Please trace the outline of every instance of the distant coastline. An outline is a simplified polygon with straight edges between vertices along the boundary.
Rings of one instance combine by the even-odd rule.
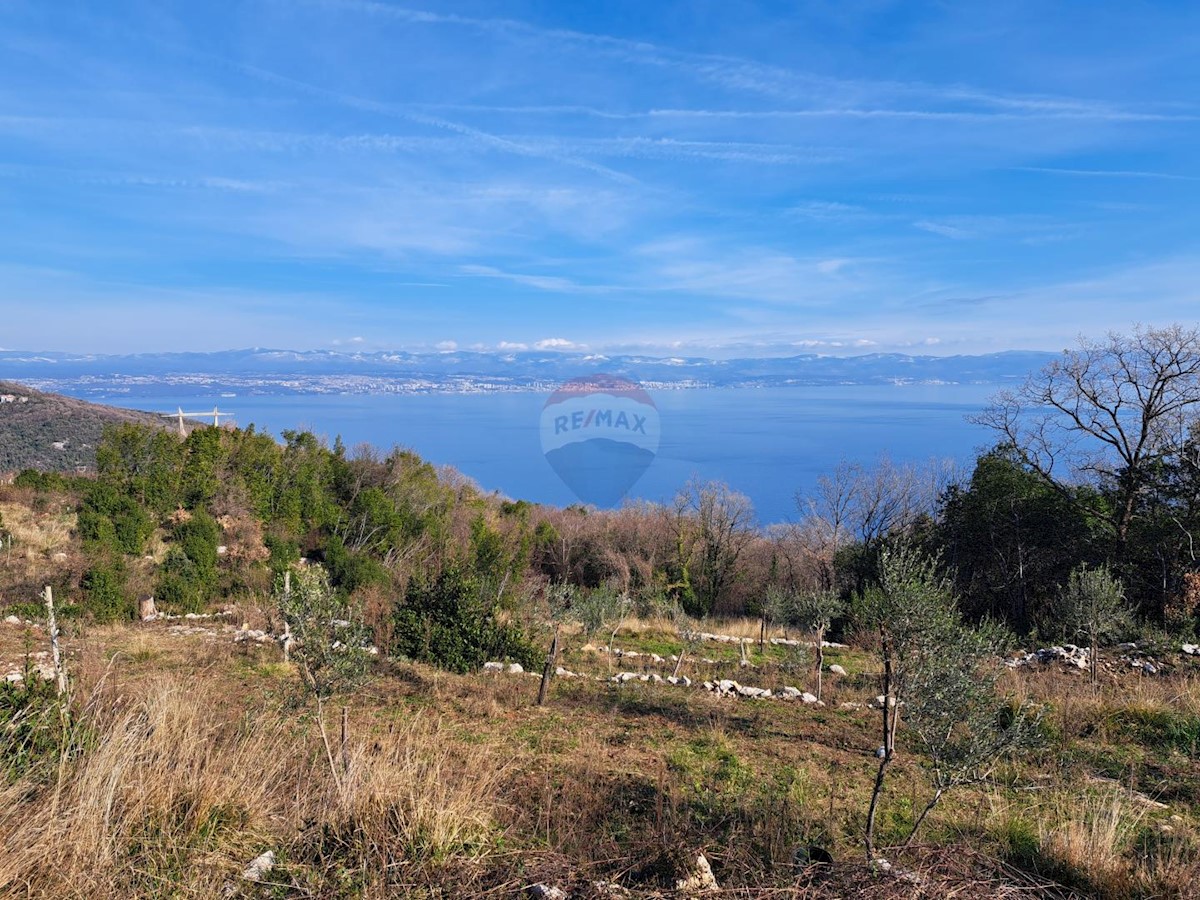
[[[290,351],[251,349],[205,353],[171,353],[118,356],[0,350],[0,372],[39,389],[92,397],[137,397],[164,393],[244,396],[549,393],[568,378],[600,372],[628,377],[652,391],[777,388],[782,387],[996,385],[1017,382],[1046,363],[1054,354],[1035,351],[1014,351],[974,356],[918,356],[902,354],[868,354],[846,357],[805,354],[787,357],[720,359],[535,352],[344,353],[333,351]]]

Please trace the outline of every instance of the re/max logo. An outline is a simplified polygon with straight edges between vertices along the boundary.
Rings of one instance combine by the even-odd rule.
[[[615,414],[611,409],[592,409],[585,414],[580,410],[569,416],[565,415],[554,417],[554,433],[557,434],[594,427],[604,427],[627,430],[632,433],[648,434],[645,429],[646,417],[621,411]]]

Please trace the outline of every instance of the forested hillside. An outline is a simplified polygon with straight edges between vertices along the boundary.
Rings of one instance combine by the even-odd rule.
[[[154,413],[142,412],[95,404],[55,394],[40,392],[14,382],[0,381],[0,472],[32,468],[47,471],[74,472],[78,467],[95,468],[96,451],[106,426],[122,423],[137,423],[156,429],[168,427],[169,423]]]

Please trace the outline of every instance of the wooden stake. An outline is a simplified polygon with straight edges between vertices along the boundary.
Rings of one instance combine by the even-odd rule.
[[[672,675],[672,677],[678,677],[686,652],[686,647],[680,649]]]
[[[537,705],[544,705],[548,691],[549,681],[555,670],[559,651],[559,625],[556,624],[554,635],[545,664],[539,689]]]
[[[290,624],[285,616],[284,621],[284,632],[281,643],[284,662],[290,662],[290,651],[292,640],[290,629]],[[284,571],[284,593],[285,603],[290,600],[291,588],[291,570],[289,569]]]
[[[54,607],[52,587],[47,585],[44,590],[45,604],[46,604],[51,645],[53,665],[56,679],[57,692],[60,696],[66,692],[67,686],[66,674],[62,664],[59,643],[59,634]]]

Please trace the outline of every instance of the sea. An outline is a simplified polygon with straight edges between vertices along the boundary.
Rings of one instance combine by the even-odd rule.
[[[751,499],[761,525],[798,520],[797,496],[812,492],[819,478],[845,460],[870,465],[887,456],[894,464],[951,460],[968,470],[977,455],[995,442],[992,433],[967,419],[982,410],[996,387],[992,385],[892,385],[677,389],[654,392],[659,432],[658,451],[625,497],[667,503],[691,478],[722,482]],[[433,464],[454,466],[485,490],[510,498],[557,505],[579,502],[579,495],[561,479],[543,454],[540,417],[548,395],[529,392],[498,393],[364,394],[140,394],[135,397],[67,391],[88,400],[160,412],[204,410],[218,405],[239,426],[251,425],[278,436],[284,429],[308,429],[332,442],[339,435],[349,449],[365,443],[384,451],[396,446],[410,448]]]

